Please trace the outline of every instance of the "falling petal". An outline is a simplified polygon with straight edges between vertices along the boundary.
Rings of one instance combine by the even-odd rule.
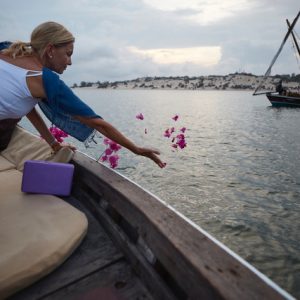
[[[103,143],[106,145],[110,145],[111,140],[107,138],[104,138]]]
[[[181,140],[177,142],[177,144],[180,148],[181,149],[185,148],[187,145],[184,139],[181,139]]]
[[[111,155],[108,159],[112,168],[116,168],[118,165],[119,156],[117,155]]]
[[[136,118],[140,120],[144,120],[144,117],[142,113],[141,113],[137,115],[136,114]]]
[[[177,121],[179,117],[177,114],[172,118],[174,121]]]
[[[54,136],[57,141],[61,143],[62,141],[63,143],[63,138],[68,137],[68,134],[62,130],[56,127],[53,126],[49,128],[49,130],[53,136]]]
[[[105,155],[101,157],[101,160],[102,162],[107,161],[108,157],[108,156]]]
[[[113,150],[109,148],[108,147],[105,151],[105,154],[108,156],[112,154],[113,152]]]
[[[184,134],[179,134],[175,137],[179,140],[184,140],[185,138]]]
[[[118,144],[112,141],[111,141],[110,145],[110,149],[115,152],[119,151],[122,147]]]
[[[107,146],[106,148],[98,160],[100,160],[103,162],[107,161],[108,162],[109,162],[111,168],[116,168],[118,164],[119,156],[113,153],[118,151],[122,148],[120,145],[113,141],[107,138],[104,138],[103,143]]]
[[[164,137],[168,137],[168,139],[171,135],[170,131],[169,130],[168,128],[166,131],[165,129],[164,136]]]

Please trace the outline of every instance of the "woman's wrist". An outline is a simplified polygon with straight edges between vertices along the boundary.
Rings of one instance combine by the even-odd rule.
[[[61,147],[60,143],[56,140],[52,143],[50,144],[52,145],[50,145],[53,151],[55,152],[59,151]]]
[[[137,155],[141,155],[142,151],[141,152],[141,147],[135,146],[134,145],[134,149],[131,151]]]
[[[51,147],[55,144],[59,142],[53,137],[53,138],[50,143],[49,141],[48,143],[50,146]]]

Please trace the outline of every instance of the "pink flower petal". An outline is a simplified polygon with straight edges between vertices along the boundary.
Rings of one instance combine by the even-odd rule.
[[[113,150],[109,148],[108,147],[105,151],[105,154],[108,156],[112,154],[113,152]]]
[[[122,147],[118,144],[112,141],[111,140],[110,149],[115,152],[119,151]]]
[[[175,137],[179,140],[181,140],[185,139],[185,138],[184,134],[179,134]]]
[[[63,142],[63,138],[68,137],[68,134],[56,127],[50,127],[49,130],[51,133],[55,138],[58,142]]]
[[[164,137],[168,137],[168,139],[171,135],[170,131],[169,130],[168,128],[166,131],[165,129],[164,136]]]
[[[105,155],[101,157],[101,160],[102,162],[107,161],[108,157],[108,156]]]
[[[142,113],[141,113],[137,115],[136,114],[136,118],[142,120],[144,120],[144,117]]]
[[[111,155],[108,159],[111,166],[113,168],[117,167],[118,165],[119,156],[117,155]]]
[[[179,117],[177,114],[172,118],[174,121],[177,121]]]
[[[184,139],[183,139],[179,141],[178,140],[177,144],[181,149],[185,148],[187,145]]]
[[[106,145],[110,145],[111,141],[110,139],[106,138],[104,138],[103,143]]]

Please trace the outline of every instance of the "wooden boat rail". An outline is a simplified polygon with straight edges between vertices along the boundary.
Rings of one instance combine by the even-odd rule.
[[[76,169],[72,194],[86,205],[110,235],[113,240],[120,248],[155,299],[294,299],[290,295],[218,241],[156,197],[121,175],[81,153],[76,153],[73,162]]]

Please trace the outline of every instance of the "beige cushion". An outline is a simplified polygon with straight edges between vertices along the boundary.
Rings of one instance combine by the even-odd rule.
[[[59,162],[69,162],[74,153],[69,149],[65,148],[54,155],[46,142],[21,128],[17,127],[7,148],[0,153],[0,299],[5,298],[33,283],[50,272],[67,258],[78,245],[86,233],[87,227],[87,219],[84,214],[64,201],[56,197],[48,195],[26,194],[21,192],[22,171],[26,160],[45,160]]]
[[[2,156],[0,154],[0,172],[12,169],[14,169],[17,167],[12,163],[10,162]]]
[[[16,166],[17,170],[22,171],[24,167],[24,162],[27,160],[44,160],[49,161],[62,162],[66,163],[70,161],[73,155],[73,151],[68,148],[64,148],[60,150],[57,154],[53,154],[48,144],[42,139],[30,133],[17,125],[10,142],[8,146],[5,150],[0,153],[5,158],[10,162]]]
[[[47,195],[25,194],[20,191],[21,187],[22,173],[16,170],[9,170],[4,172],[0,172],[0,291],[1,299],[6,297],[29,285],[50,272],[67,258],[77,246],[85,235],[87,228],[87,220],[84,214],[67,203],[56,197]]]

